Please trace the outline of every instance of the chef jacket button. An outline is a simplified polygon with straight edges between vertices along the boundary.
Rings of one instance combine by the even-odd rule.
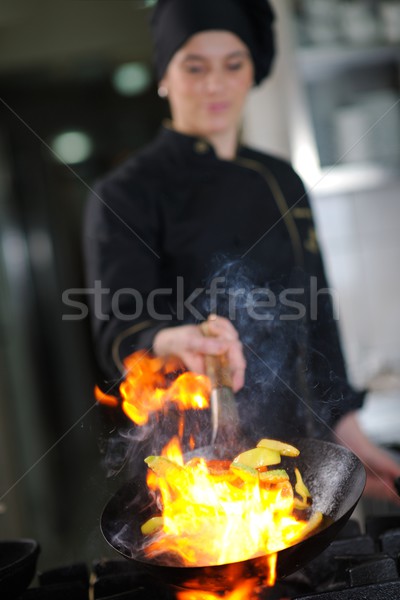
[[[208,152],[209,150],[209,145],[204,141],[197,141],[195,144],[194,149],[196,153],[200,154],[204,154]]]

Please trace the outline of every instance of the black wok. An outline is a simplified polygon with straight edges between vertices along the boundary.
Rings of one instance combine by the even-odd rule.
[[[297,459],[288,459],[288,465],[297,465],[313,498],[313,510],[322,512],[325,517],[322,528],[308,538],[290,547],[278,552],[277,573],[278,578],[282,578],[299,569],[325,549],[331,542],[349,518],[361,496],[365,485],[366,476],[364,467],[357,457],[345,448],[329,442],[310,439],[293,440],[301,452]],[[140,527],[149,518],[159,513],[154,500],[148,492],[144,473],[128,482],[113,496],[104,509],[101,519],[101,529],[106,540],[114,549],[128,559],[136,561],[164,582],[185,587],[195,587],[216,591],[224,586],[224,581],[232,575],[232,565],[215,565],[192,567],[171,565],[165,555],[150,559],[142,550],[143,538]],[[235,564],[242,577],[253,577],[260,573],[260,569],[265,569],[265,557],[261,556]],[[220,446],[215,446],[212,452],[208,451],[205,457],[223,459],[228,457],[228,451]],[[232,449],[228,458],[232,459]]]
[[[2,600],[6,600],[18,597],[29,585],[35,574],[37,559],[40,551],[40,547],[36,541],[29,539],[20,539],[16,540],[4,540],[0,541],[0,596]]]

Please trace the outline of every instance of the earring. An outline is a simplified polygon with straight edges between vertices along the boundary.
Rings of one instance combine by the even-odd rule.
[[[168,97],[168,90],[166,86],[160,85],[158,89],[158,95],[160,98],[164,98]]]

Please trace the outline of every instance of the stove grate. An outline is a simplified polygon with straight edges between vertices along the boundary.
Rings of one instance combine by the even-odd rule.
[[[254,600],[355,600],[400,600],[399,566],[400,562],[400,515],[391,516],[368,518],[366,522],[366,533],[362,535],[358,521],[349,521],[339,537],[322,553],[304,568],[286,579],[278,582],[273,589],[254,590]],[[98,560],[88,569],[85,563],[78,563],[44,572],[38,576],[39,586],[25,591],[22,595],[16,595],[8,600],[176,600],[176,591],[146,573],[145,567],[123,558]]]

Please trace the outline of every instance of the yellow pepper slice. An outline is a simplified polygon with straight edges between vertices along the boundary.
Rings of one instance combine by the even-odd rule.
[[[259,447],[261,448],[255,448],[245,451],[237,456],[232,463],[240,463],[256,469],[278,464],[281,462],[281,456],[279,452],[265,448]]]
[[[303,480],[299,470],[300,469],[296,468],[294,469],[296,478],[295,490],[300,497],[301,495],[302,502],[307,505],[309,500],[311,497],[311,495],[308,489]]]
[[[287,472],[283,469],[275,469],[267,471],[259,473],[259,477],[261,482],[269,483],[274,484],[289,480],[289,476]]]
[[[259,474],[257,470],[249,465],[243,464],[239,462],[235,462],[230,465],[230,468],[234,474],[244,481],[251,481],[255,482],[259,480],[258,479]]]
[[[283,456],[294,457],[299,456],[300,452],[297,448],[287,443],[272,439],[262,439],[258,442],[257,447],[261,447],[266,448],[277,451]]]
[[[167,472],[171,469],[179,470],[184,471],[184,468],[176,463],[165,457],[161,456],[148,456],[144,461],[148,466],[156,475],[160,477],[164,477]]]
[[[152,517],[141,526],[141,531],[143,535],[150,535],[161,529],[163,526],[163,518],[161,517]]]

